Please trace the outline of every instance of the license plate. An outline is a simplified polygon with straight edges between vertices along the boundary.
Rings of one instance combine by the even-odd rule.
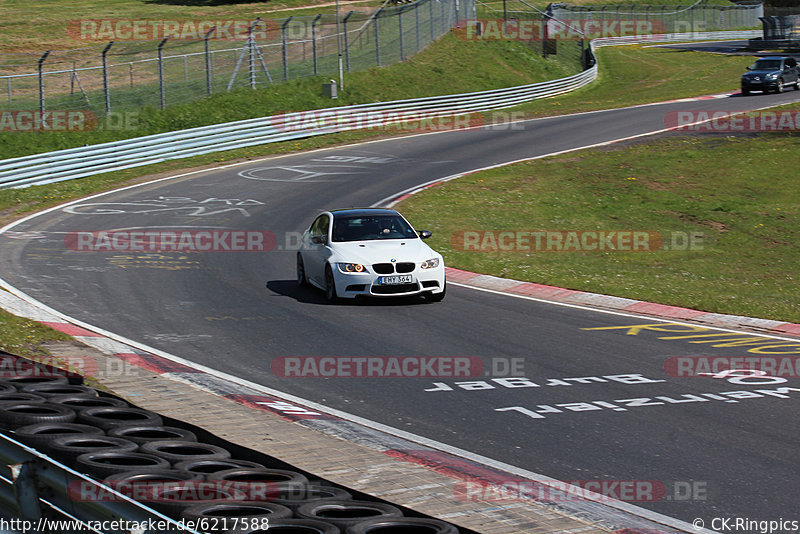
[[[400,276],[384,276],[378,278],[378,285],[393,285],[411,283],[413,282],[413,277],[410,275],[404,275]]]

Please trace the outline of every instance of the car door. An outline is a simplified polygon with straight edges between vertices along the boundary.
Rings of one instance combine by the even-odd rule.
[[[798,68],[797,63],[793,58],[786,59],[786,67],[788,75],[786,82],[791,83],[797,83],[800,76],[800,68]]]
[[[328,232],[330,225],[330,218],[328,214],[322,214],[313,223],[304,242],[304,247],[305,251],[303,257],[305,262],[306,276],[318,284],[324,286],[324,269],[327,259],[330,255],[328,249]]]

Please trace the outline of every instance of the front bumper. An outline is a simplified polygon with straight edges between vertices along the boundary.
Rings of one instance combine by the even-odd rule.
[[[771,80],[762,79],[757,81],[755,80],[741,80],[741,90],[760,91],[764,91],[773,90],[778,87],[778,78]]]
[[[361,296],[382,297],[398,297],[423,294],[424,293],[439,293],[445,290],[445,267],[440,263],[439,267],[424,270],[417,267],[413,272],[404,274],[411,276],[412,281],[408,283],[396,284],[381,284],[381,279],[391,276],[400,276],[398,275],[381,275],[371,271],[358,273],[343,273],[333,266],[333,271],[338,298],[353,298]]]

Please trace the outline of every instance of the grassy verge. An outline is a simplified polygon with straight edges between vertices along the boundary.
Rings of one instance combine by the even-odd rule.
[[[539,116],[614,108],[680,98],[738,90],[740,76],[753,61],[752,57],[719,55],[665,48],[653,48],[641,44],[598,49],[599,78],[595,83],[571,93],[554,98],[538,100],[517,108],[532,115]]]
[[[72,339],[67,335],[52,329],[38,322],[19,317],[0,309],[0,348],[8,352],[22,356],[35,358],[45,356],[46,352],[42,350],[41,343],[51,341],[66,341]]]
[[[399,208],[417,224],[435,231],[430,244],[442,252],[450,266],[504,277],[715,312],[800,322],[800,294],[796,290],[800,260],[800,195],[795,176],[785,172],[785,162],[794,160],[800,143],[798,134],[766,134],[743,137],[703,136],[670,136],[629,146],[586,151],[514,165],[472,175],[429,190],[403,202]],[[559,252],[549,251],[547,244],[520,243],[520,251],[498,252],[484,233],[465,246],[460,231],[623,231],[628,230],[656,232],[664,238],[664,245],[684,245],[684,237],[693,234],[702,236],[690,250],[614,251],[586,251],[572,245]]]

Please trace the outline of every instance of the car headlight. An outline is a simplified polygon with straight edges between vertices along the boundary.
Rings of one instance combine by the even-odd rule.
[[[347,273],[359,273],[364,272],[367,270],[363,265],[355,263],[338,263],[338,267],[340,272]]]
[[[439,266],[439,259],[437,258],[433,258],[428,260],[427,260],[420,265],[421,269],[424,269],[435,268]]]
[[[774,74],[768,74],[766,75],[766,79],[771,79],[769,80],[776,79],[778,75],[779,74],[772,73]]]

